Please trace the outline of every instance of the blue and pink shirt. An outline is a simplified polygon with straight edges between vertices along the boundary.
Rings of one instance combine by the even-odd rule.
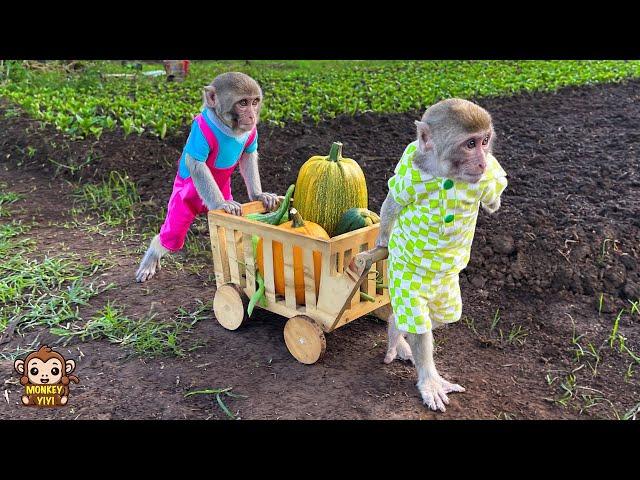
[[[256,151],[258,146],[258,137],[257,132],[253,131],[247,133],[239,137],[234,137],[227,132],[223,131],[224,127],[219,124],[219,120],[215,119],[213,114],[208,108],[204,108],[201,114],[202,120],[213,134],[218,145],[218,152],[215,161],[215,169],[228,169],[236,165],[243,153],[252,153]],[[187,153],[196,160],[202,162],[206,162],[210,153],[210,144],[204,134],[198,120],[194,120],[192,124],[191,130],[179,162],[178,174],[183,180],[191,177],[186,166],[186,155]],[[253,140],[244,148],[251,135],[254,135]]]

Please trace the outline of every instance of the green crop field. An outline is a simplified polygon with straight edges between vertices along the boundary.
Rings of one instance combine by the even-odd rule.
[[[256,78],[262,86],[266,98],[261,120],[281,125],[285,122],[305,120],[319,121],[340,115],[367,112],[393,113],[421,109],[442,98],[453,96],[472,98],[511,94],[520,91],[553,90],[563,86],[615,81],[640,76],[640,61],[518,61],[192,61],[189,77],[182,83],[167,83],[164,76],[155,77],[145,76],[142,72],[162,68],[161,64],[146,63],[141,70],[134,70],[118,62],[104,61],[84,62],[85,70],[71,74],[51,63],[51,68],[44,70],[30,70],[19,61],[5,61],[0,68],[0,95],[18,104],[30,115],[76,137],[99,136],[106,130],[121,127],[125,135],[149,133],[163,138],[188,124],[199,110],[202,102],[202,87],[218,74],[227,71],[242,71]],[[130,73],[131,77],[109,76],[115,73]]]

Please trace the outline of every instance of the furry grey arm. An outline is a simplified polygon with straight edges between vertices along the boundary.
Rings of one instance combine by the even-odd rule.
[[[243,153],[239,161],[239,165],[240,173],[244,180],[250,201],[254,201],[258,200],[258,196],[263,193],[262,191],[258,165],[258,152],[256,151],[252,153]]]
[[[380,225],[379,234],[376,242],[376,246],[387,247],[391,231],[397,217],[402,209],[402,206],[396,202],[390,192],[389,192],[382,206],[380,214]]]
[[[211,172],[205,162],[201,162],[196,160],[188,154],[186,154],[186,165],[193,180],[194,185],[204,204],[211,210],[220,209],[225,202],[224,198]]]
[[[268,212],[272,211],[279,205],[280,201],[277,195],[272,193],[262,192],[258,163],[258,151],[251,153],[243,153],[240,159],[239,164],[240,172],[245,182],[248,195],[251,201],[261,201]]]

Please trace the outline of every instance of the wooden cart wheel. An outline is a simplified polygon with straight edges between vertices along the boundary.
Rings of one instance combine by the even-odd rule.
[[[308,317],[301,315],[290,318],[285,325],[284,330],[284,336],[286,345],[290,353],[300,362],[306,364],[312,364],[318,361],[324,354],[326,350],[326,341],[324,333],[317,323]]]
[[[214,297],[213,308],[217,320],[225,329],[232,330],[236,330],[242,325],[244,321],[248,319],[247,310],[249,300],[247,296],[238,285],[231,283],[227,283],[218,288]]]

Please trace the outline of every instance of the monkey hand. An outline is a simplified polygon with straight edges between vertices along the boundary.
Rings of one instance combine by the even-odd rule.
[[[29,405],[29,397],[25,395],[21,397],[21,400],[24,405]]]
[[[387,248],[388,246],[388,238],[386,238],[382,235],[379,235],[375,243],[375,247]]]
[[[278,195],[271,193],[266,193],[262,193],[257,195],[256,200],[262,201],[263,204],[267,211],[271,211],[275,210],[278,206],[280,202]]]
[[[434,411],[438,410],[442,412],[446,412],[445,404],[449,404],[447,393],[456,392],[464,392],[465,390],[462,386],[448,382],[444,379],[436,372],[434,375],[429,375],[423,380],[417,384],[418,390],[419,390],[424,404]]]
[[[238,216],[242,216],[242,205],[236,201],[230,200],[222,203],[216,208],[223,209],[227,213]]]
[[[486,204],[482,203],[482,207],[489,213],[491,214],[495,212],[499,209],[501,204],[500,197],[498,197],[495,201],[489,204]]]

